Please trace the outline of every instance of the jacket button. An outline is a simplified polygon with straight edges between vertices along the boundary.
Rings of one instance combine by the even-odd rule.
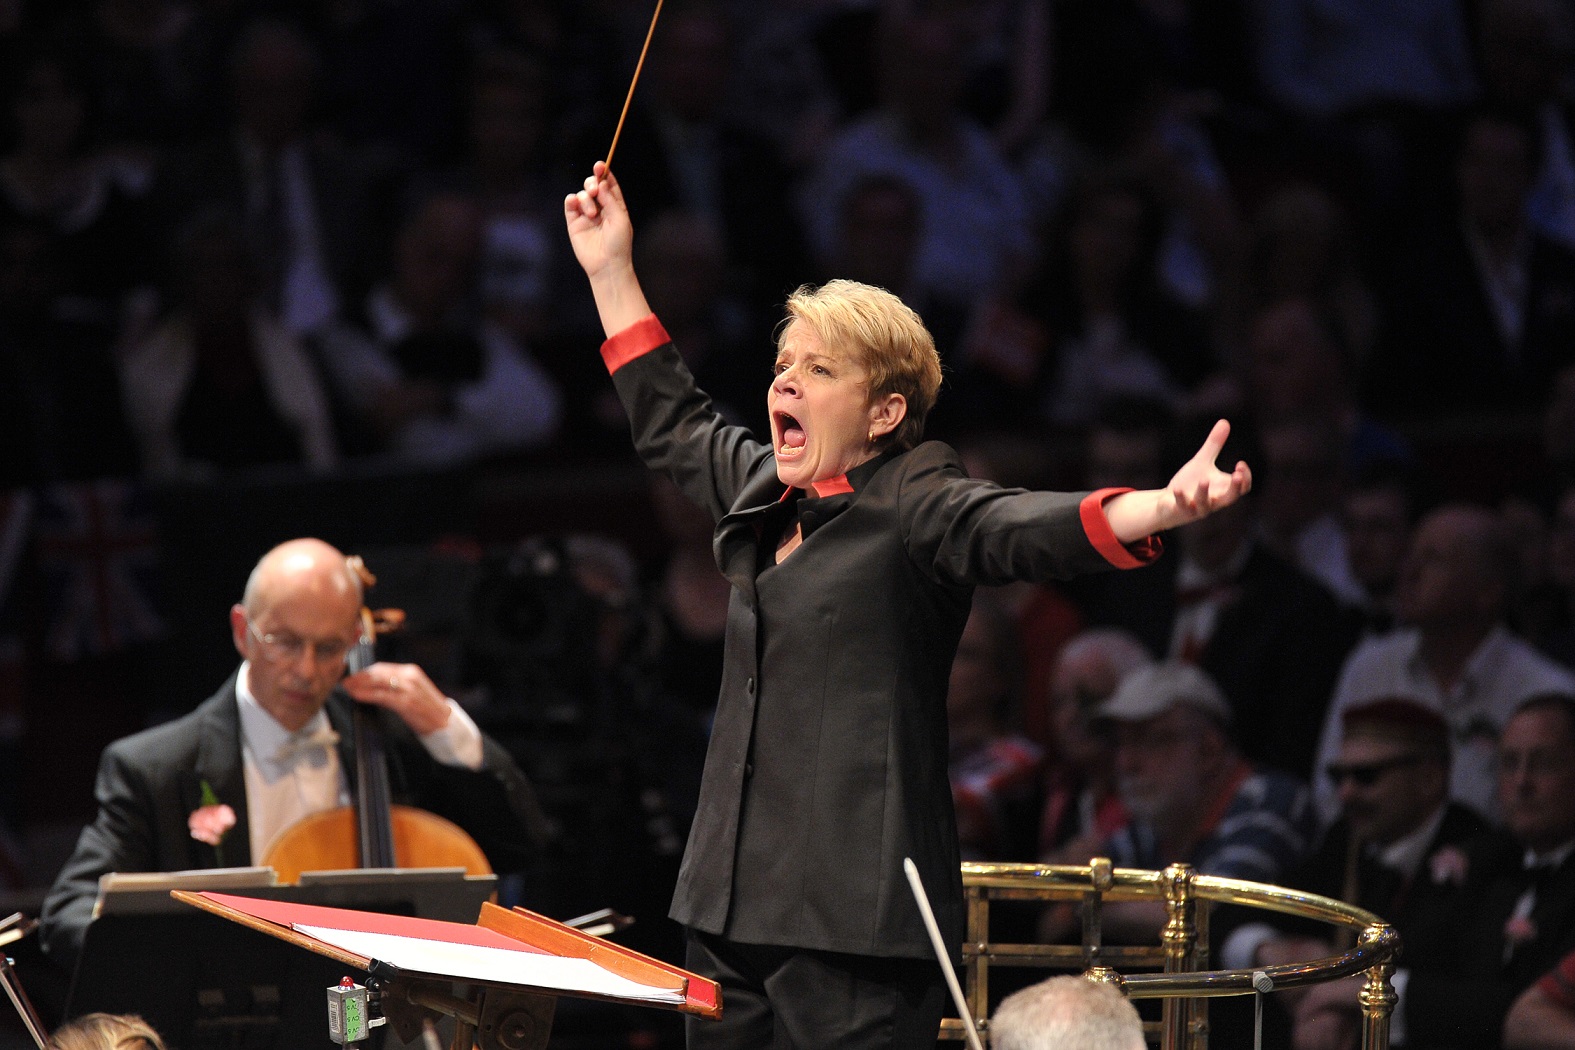
[[[755,678],[751,675],[746,682],[746,694],[753,696],[755,691]]]
[[[747,779],[752,778],[753,772],[753,763],[746,763],[744,767],[744,778]]]

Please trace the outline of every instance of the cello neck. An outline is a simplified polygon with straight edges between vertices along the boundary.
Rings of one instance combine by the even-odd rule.
[[[366,868],[391,868],[396,866],[391,809],[391,800],[385,743],[376,708],[368,704],[353,701],[356,787],[356,810],[360,866]],[[369,613],[364,616],[363,636],[353,648],[347,660],[348,670],[354,674],[375,662],[375,634]]]

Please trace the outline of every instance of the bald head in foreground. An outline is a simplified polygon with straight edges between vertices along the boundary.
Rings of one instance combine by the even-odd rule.
[[[993,1050],[1146,1050],[1141,1021],[1134,1006],[1115,985],[1076,976],[1055,976],[1007,996],[990,1019],[990,1042]]]

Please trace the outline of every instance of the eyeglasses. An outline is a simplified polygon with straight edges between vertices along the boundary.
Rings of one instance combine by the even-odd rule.
[[[1420,756],[1406,755],[1379,761],[1363,763],[1331,763],[1325,767],[1325,774],[1338,786],[1348,780],[1354,785],[1361,788],[1373,787],[1383,774],[1391,770],[1412,765],[1420,761]]]
[[[1543,776],[1563,770],[1567,765],[1567,758],[1551,749],[1538,749],[1525,752],[1503,751],[1496,756],[1497,772],[1507,776],[1521,774],[1532,776]]]
[[[327,640],[311,642],[292,634],[275,632],[261,633],[248,618],[247,623],[248,632],[260,643],[263,654],[271,663],[294,663],[300,659],[309,643],[317,663],[330,665],[341,663],[345,660],[350,649],[350,644],[341,640]]]

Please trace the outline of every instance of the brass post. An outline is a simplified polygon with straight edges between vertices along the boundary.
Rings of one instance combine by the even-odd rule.
[[[1358,997],[1363,1016],[1362,1050],[1382,1050],[1388,1046],[1392,1013],[1398,999],[1390,981],[1394,968],[1392,951],[1387,959],[1369,968]],[[1357,946],[1366,949],[1376,949],[1398,940],[1398,933],[1388,924],[1376,924],[1363,929],[1357,939]]]
[[[1089,863],[1089,874],[1091,890],[1082,902],[1084,967],[1089,970],[1101,968],[1103,895],[1111,889],[1114,883],[1112,862],[1107,858],[1094,856]]]
[[[1193,870],[1190,865],[1178,864],[1169,865],[1161,874],[1161,885],[1166,905],[1167,921],[1160,936],[1165,955],[1165,973],[1185,972],[1194,941],[1192,878]],[[1162,1050],[1190,1050],[1190,1023],[1192,1012],[1190,1000],[1174,998],[1164,1000]]]
[[[989,899],[985,890],[971,886],[967,891],[967,924],[969,940],[973,954],[974,965],[968,969],[966,995],[976,1025],[982,1024],[989,1014],[988,997],[988,973],[990,940]]]

